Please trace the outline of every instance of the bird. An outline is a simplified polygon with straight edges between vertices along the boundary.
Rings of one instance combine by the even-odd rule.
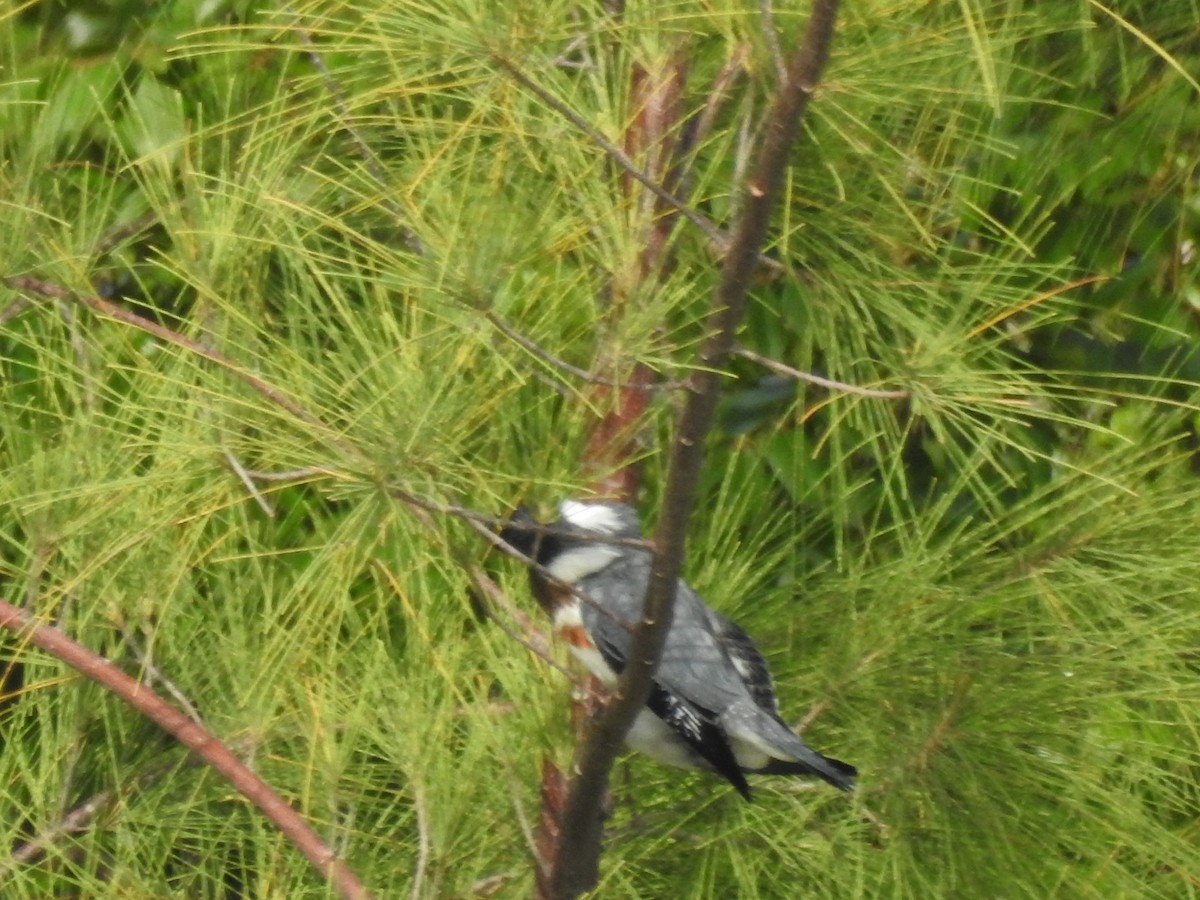
[[[844,791],[853,791],[856,767],[813,750],[782,720],[768,664],[748,634],[732,620],[712,609],[681,578],[677,585],[673,619],[645,708],[639,712],[625,740],[631,748],[667,765],[711,771],[727,780],[747,801],[752,797],[746,774],[816,776]],[[578,661],[608,689],[615,687],[631,651],[633,627],[639,622],[654,555],[643,541],[637,512],[625,502],[566,500],[559,504],[560,519],[543,526],[522,506],[507,521],[498,536],[534,564],[529,568],[530,590]]]

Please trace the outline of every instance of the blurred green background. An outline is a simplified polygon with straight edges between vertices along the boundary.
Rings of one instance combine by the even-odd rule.
[[[400,494],[501,515],[522,499],[545,511],[591,484],[583,448],[612,401],[496,328],[496,320],[575,366],[686,376],[703,333],[718,264],[701,234],[682,224],[663,279],[633,277],[646,242],[644,207],[597,145],[505,73],[507,60],[617,143],[636,126],[634,73],[687,60],[683,123],[703,110],[723,69],[744,58],[688,159],[686,192],[695,208],[724,227],[737,209],[736,185],[776,80],[760,3],[628,2],[619,16],[595,2],[202,2],[26,2],[0,14],[0,360],[0,590],[164,692],[168,684],[311,820],[381,897],[530,896],[540,759],[570,760],[567,680],[472,610],[462,559],[484,559],[485,544],[455,516],[415,517]],[[806,721],[810,744],[860,767],[860,790],[849,799],[823,787],[759,778],[751,806],[721,782],[631,758],[618,773],[599,897],[1192,897],[1200,892],[1200,484],[1197,479],[1200,12],[1196,3],[860,0],[843,4],[831,64],[806,118],[769,251],[788,271],[757,284],[739,343],[753,352],[850,385],[905,392],[898,400],[818,387],[737,358],[727,380],[689,544],[688,580],[756,637],[775,670],[785,717]],[[6,897],[319,897],[330,891],[242,799],[117,701],[11,635],[0,639],[0,892]],[[676,397],[656,392],[640,439],[646,520],[652,527]],[[70,300],[18,289],[17,277],[107,301],[193,340],[182,347]],[[6,857],[98,795],[101,810],[33,860]],[[802,33],[808,4],[780,4],[771,17],[785,49]],[[517,565],[488,564],[533,615]],[[253,389],[253,379],[290,397],[292,409]]]

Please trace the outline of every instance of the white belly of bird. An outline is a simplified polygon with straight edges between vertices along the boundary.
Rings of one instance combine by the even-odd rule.
[[[585,669],[601,681],[607,689],[614,687],[619,677],[588,638],[588,646],[581,646],[579,641],[568,640],[572,653]],[[552,620],[555,630],[561,634],[573,633],[587,635],[578,602],[564,605],[555,610]]]
[[[647,709],[638,714],[626,738],[626,743],[630,748],[664,764],[684,768],[697,768],[701,763],[698,754],[663,721]]]
[[[684,768],[711,768],[700,755],[671,729],[664,721],[647,709],[638,714],[625,740],[629,747],[663,764]],[[751,743],[731,737],[730,746],[736,760],[742,768],[751,771],[758,769],[767,764],[769,756]]]

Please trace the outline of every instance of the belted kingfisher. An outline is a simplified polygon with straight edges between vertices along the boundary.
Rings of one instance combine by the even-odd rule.
[[[852,790],[856,768],[810,749],[781,719],[768,664],[748,635],[734,622],[709,608],[683,580],[678,581],[673,620],[645,710],[635,720],[626,741],[633,748],[665,764],[713,771],[726,779],[748,800],[751,793],[744,774],[815,775],[843,790]],[[563,501],[558,521],[542,527],[522,508],[516,512],[499,536],[534,561],[544,570],[530,569],[531,591],[580,662],[608,688],[614,687],[630,653],[633,629],[639,620],[652,562],[650,549],[612,540],[641,538],[636,512],[624,503]],[[584,602],[563,584],[571,586],[591,602]]]

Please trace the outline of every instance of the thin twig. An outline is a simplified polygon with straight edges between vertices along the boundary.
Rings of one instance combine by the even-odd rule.
[[[814,704],[805,715],[797,724],[793,730],[801,734],[824,712],[830,707],[828,701],[821,701]]]
[[[424,883],[431,847],[431,842],[429,837],[428,814],[423,790],[418,782],[414,780],[411,785],[413,804],[417,825],[418,847],[417,858],[410,891],[410,899],[417,900],[423,895]]]
[[[33,306],[32,301],[24,297],[19,297],[0,311],[0,327],[2,327],[18,316],[23,312]]]
[[[148,676],[145,681],[151,688],[156,681],[172,696],[192,721],[201,727],[205,727],[203,720],[198,711],[184,693],[151,662],[149,650],[144,650],[140,647],[130,631],[125,625],[121,624],[119,629],[124,641],[129,648],[142,671]]]
[[[117,246],[129,238],[139,234],[147,229],[158,221],[158,213],[150,212],[124,225],[114,227],[105,234],[92,250],[92,259],[96,259],[108,253]]]
[[[34,863],[64,836],[84,831],[93,818],[120,798],[121,794],[115,790],[104,790],[76,805],[56,823],[42,830],[38,834],[15,847],[6,863],[0,865],[0,883],[17,867]],[[143,789],[157,782],[161,777],[179,766],[188,767],[200,765],[202,761],[194,756],[189,756],[180,761],[159,762],[137,776],[133,782],[135,788]],[[254,740],[242,739],[231,744],[231,751],[240,753],[253,749]]]
[[[381,190],[380,200],[400,225],[406,246],[414,253],[422,257],[425,253],[424,244],[415,233],[405,225],[406,217],[403,210],[387,193],[388,180],[382,161],[353,124],[346,95],[321,56],[309,30],[296,23],[294,29],[300,41],[304,45],[306,57],[320,75],[327,91],[332,98],[342,125],[355,145],[372,177]],[[283,8],[298,24],[300,16],[292,9],[291,4],[285,3]]]
[[[511,327],[492,311],[486,311],[482,314],[490,324],[507,337],[532,354],[555,367],[589,383],[624,389],[648,391],[676,389],[682,386],[681,382],[640,383],[629,381],[621,382],[601,377],[568,362],[544,349]]]
[[[236,475],[259,506],[269,518],[274,518],[275,511],[259,490],[252,477],[228,447],[223,445],[221,449],[223,457],[230,468]]]
[[[348,867],[293,808],[233,753],[229,747],[168,703],[150,689],[57,629],[38,622],[34,616],[0,599],[0,628],[7,628],[97,683],[156,724],[220,774],[239,792],[258,808],[346,900],[368,900],[370,894]]]
[[[328,428],[323,422],[277,388],[215,349],[174,330],[147,319],[95,295],[79,294],[49,282],[24,276],[10,276],[2,280],[10,287],[54,300],[70,300],[81,304],[103,315],[136,328],[161,340],[175,345],[204,358],[234,374],[257,392],[297,419],[321,432],[328,432]],[[346,449],[344,442],[335,442],[339,449]]]
[[[882,840],[887,840],[891,835],[891,828],[864,804],[857,804],[856,807],[860,813],[868,822],[876,827]]]
[[[514,813],[519,828],[536,862],[536,841],[531,823],[521,799],[521,793],[518,781],[510,770],[509,774],[508,783],[512,800]]]
[[[88,348],[81,331],[76,308],[71,304],[62,301],[60,305],[60,313],[67,326],[70,343],[80,375],[83,392],[82,406],[89,415],[94,413],[97,407],[93,374],[94,368]]]
[[[733,183],[742,184],[747,180],[746,175],[750,165],[755,144],[755,134],[752,126],[753,116],[752,103],[747,103],[744,107],[738,123],[733,153]],[[730,198],[731,214],[736,217],[741,215],[744,197],[741,192],[734,192]]]
[[[720,256],[724,256],[730,247],[731,237],[710,220],[696,211],[643,172],[623,150],[611,141],[598,129],[522,71],[515,62],[497,54],[493,56],[499,66],[509,73],[514,79],[579,130],[599,147],[623,170],[658,198],[685,218],[706,235]],[[777,271],[785,271],[786,267],[778,261],[757,253],[756,258],[762,265]]]
[[[959,714],[972,685],[970,676],[964,674],[959,677],[940,717],[931,730],[924,744],[916,753],[909,764],[915,771],[923,771],[929,768],[930,760],[941,748],[952,733],[952,724]]]
[[[694,146],[697,151],[712,130],[722,103],[735,80],[744,69],[748,50],[746,44],[740,44],[734,51],[715,78],[697,122],[693,136]]]
[[[587,42],[590,36],[585,32],[581,32],[572,37],[560,53],[553,58],[552,63],[561,68],[580,70],[593,70],[597,67],[587,54]],[[581,58],[578,62],[570,58],[578,50]]]
[[[772,59],[779,85],[785,84],[788,76],[787,69],[781,49],[770,0],[759,0],[759,8],[763,35]]]
[[[577,686],[583,685],[577,676],[553,658],[550,641],[542,631],[534,626],[528,616],[516,606],[490,577],[479,568],[474,566],[469,568],[467,573],[476,587],[486,594],[492,604],[514,620],[524,633],[519,633],[510,628],[495,612],[489,609],[489,616],[505,634],[537,656],[545,663],[558,671]]]
[[[800,380],[833,390],[865,397],[884,399],[901,399],[909,396],[909,391],[900,389],[877,389],[860,387],[837,381],[800,370],[759,354],[746,348],[735,348],[733,353],[782,375]]]
[[[610,140],[598,129],[522,71],[516,63],[498,54],[493,59],[515,80],[570,123],[599,147],[623,170],[657,197],[684,217],[701,231],[719,248],[726,247],[730,239],[715,224],[697,212],[644,173],[624,151]]]
[[[304,468],[274,472],[248,469],[242,470],[247,477],[255,481],[268,482],[289,482],[310,481],[318,477],[329,477],[334,474],[331,470],[317,467]]]
[[[49,561],[53,553],[53,545],[44,540],[38,540],[34,545],[31,557],[26,589],[23,598],[23,608],[28,611],[33,611],[40,595],[42,578]]]
[[[8,874],[17,868],[34,862],[44,855],[50,847],[64,836],[85,830],[92,819],[115,800],[117,795],[114,790],[101,792],[72,808],[67,814],[51,827],[44,830],[28,840],[21,843],[13,850],[7,863],[0,866],[0,885]]]

